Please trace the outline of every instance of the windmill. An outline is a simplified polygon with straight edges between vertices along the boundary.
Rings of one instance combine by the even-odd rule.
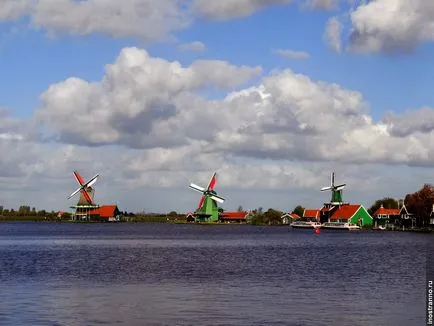
[[[71,208],[75,209],[75,213],[73,214],[76,218],[81,216],[88,219],[89,211],[98,207],[93,200],[94,194],[94,190],[92,187],[98,179],[99,174],[97,174],[89,180],[90,181],[85,182],[82,176],[75,170],[73,173],[76,179],[80,186],[80,187],[73,192],[68,198],[69,199],[76,195],[78,193],[80,193],[80,196],[76,206],[72,206]]]
[[[217,203],[222,203],[226,200],[218,195],[214,190],[217,178],[217,174],[215,172],[209,182],[207,187],[204,188],[193,183],[191,183],[189,187],[201,193],[202,195],[197,208],[195,212],[196,221],[198,220],[200,221],[215,222],[219,220],[219,208]]]
[[[335,185],[334,180],[335,174],[336,173],[332,172],[331,177],[331,182],[330,186],[325,187],[321,188],[321,191],[324,191],[331,190],[332,194],[331,201],[331,203],[336,204],[340,204],[343,202],[342,197],[342,191],[346,185],[346,184]]]

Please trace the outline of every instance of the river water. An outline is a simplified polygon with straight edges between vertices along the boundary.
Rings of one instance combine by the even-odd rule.
[[[324,231],[317,235],[311,230],[294,230],[287,227],[261,227],[241,225],[230,226],[147,224],[0,223],[0,325],[78,325],[287,325],[380,326],[384,325],[403,326],[423,325],[425,321],[425,243],[434,239],[431,235],[399,232],[362,231],[358,232]]]

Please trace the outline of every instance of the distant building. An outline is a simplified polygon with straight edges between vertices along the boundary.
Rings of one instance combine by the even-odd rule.
[[[382,206],[384,205],[381,205],[374,213],[373,215],[374,219],[374,224],[377,226],[384,226],[392,224],[394,225],[398,223],[401,217],[401,209],[387,209]]]
[[[320,223],[333,222],[349,223],[354,224],[361,226],[373,226],[373,219],[364,207],[363,205],[357,204],[350,204],[344,203],[339,205],[327,204],[320,210],[321,212]]]
[[[219,217],[218,222],[225,223],[246,223],[249,215],[249,212],[244,211],[238,212],[240,211],[233,212],[225,211],[219,213]],[[193,222],[197,219],[195,219],[195,214],[194,212],[190,212],[186,214],[186,218],[187,222]]]
[[[316,209],[305,209],[303,213],[302,221],[308,221],[319,222],[320,220],[320,210]]]
[[[189,222],[194,222],[195,220],[194,216],[194,212],[190,212],[186,214],[186,221]]]
[[[80,206],[76,209],[74,219],[78,220],[97,221],[105,221],[109,222],[116,221],[121,221],[122,217],[117,205],[105,205],[101,206],[84,206],[80,207]]]
[[[281,216],[282,222],[282,224],[287,225],[292,223],[293,221],[298,220],[301,218],[298,214],[292,213],[287,213]]]
[[[121,217],[121,214],[117,206],[118,205],[104,205],[97,208],[95,209],[90,211],[89,213],[91,217],[92,218],[104,221],[120,221]]]
[[[248,213],[249,212],[242,211],[240,212],[224,212],[219,215],[219,219],[221,222],[230,223],[245,223],[247,219]]]
[[[416,216],[408,211],[404,203],[400,204],[401,208],[395,209],[387,209],[382,206],[373,214],[375,223],[378,226],[387,226],[393,228],[407,228],[414,227],[416,222]]]
[[[431,212],[429,221],[429,225],[430,227],[434,227],[434,203],[433,205],[432,212]]]
[[[406,220],[408,220],[414,217],[414,214],[408,212],[407,208],[406,208],[405,204],[401,207],[400,211],[400,215],[401,219]]]

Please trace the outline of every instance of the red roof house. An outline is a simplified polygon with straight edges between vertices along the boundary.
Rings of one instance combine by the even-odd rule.
[[[395,224],[400,218],[401,213],[401,209],[390,209],[384,208],[382,204],[379,209],[377,209],[373,215],[375,219],[375,224],[378,225],[385,225],[391,223],[391,224]]]
[[[287,213],[281,216],[282,222],[282,224],[288,224],[292,221],[297,220],[301,218],[298,214],[292,213]]]
[[[330,217],[331,220],[335,220],[350,219],[358,210],[361,206],[362,205],[343,205],[339,207]]]
[[[239,212],[226,212],[228,211],[221,213],[219,217],[221,221],[226,222],[236,222],[241,223],[239,222],[244,222],[247,220],[248,212],[243,211]]]
[[[303,219],[305,219],[319,221],[320,217],[320,210],[316,209],[305,209],[303,213]]]
[[[399,209],[388,209],[384,208],[381,204],[381,206],[373,215],[378,218],[388,218],[391,216],[399,216],[401,210]]]
[[[97,208],[90,210],[88,214],[93,217],[99,219],[106,220],[110,220],[117,217],[121,213],[116,205],[104,205]]]
[[[327,222],[342,222],[356,224],[361,226],[368,225],[372,225],[373,220],[367,211],[362,205],[356,204],[343,204],[330,207],[325,211],[323,213],[321,220],[322,223]]]

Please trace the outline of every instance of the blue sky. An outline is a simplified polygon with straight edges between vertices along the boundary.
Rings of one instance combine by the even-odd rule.
[[[63,177],[65,191],[71,187],[71,180],[58,166],[77,166],[93,174],[93,168],[111,172],[113,168],[91,156],[95,148],[101,151],[99,157],[116,160],[116,169],[126,169],[127,182],[122,181],[122,172],[115,182],[126,198],[116,198],[133,210],[144,204],[152,209],[163,210],[164,203],[152,199],[139,205],[135,195],[127,193],[141,189],[155,199],[166,185],[153,187],[148,173],[164,162],[183,176],[172,185],[178,189],[195,176],[196,167],[182,165],[202,145],[213,158],[210,169],[234,170],[237,163],[229,158],[239,158],[251,173],[260,173],[271,182],[261,190],[253,184],[249,186],[252,196],[242,194],[244,206],[261,205],[280,205],[283,199],[274,192],[293,197],[297,193],[307,206],[316,196],[317,187],[326,181],[331,169],[341,169],[344,178],[363,184],[360,189],[370,189],[362,178],[373,171],[385,177],[378,182],[403,175],[414,176],[413,189],[421,182],[425,171],[410,166],[430,164],[431,155],[425,145],[431,141],[431,109],[434,105],[434,94],[431,89],[434,73],[434,65],[430,64],[434,53],[433,36],[423,28],[434,23],[434,15],[428,14],[406,26],[400,23],[405,15],[405,0],[393,0],[396,19],[377,24],[388,12],[379,12],[374,6],[387,0],[375,0],[368,4],[359,3],[353,7],[353,17],[348,6],[341,3],[337,10],[302,9],[297,5],[279,5],[256,8],[253,1],[241,2],[252,6],[244,10],[237,0],[223,1],[225,11],[218,13],[219,8],[188,13],[189,27],[168,29],[176,40],[167,41],[150,33],[155,29],[172,24],[165,15],[159,18],[148,16],[140,8],[150,3],[170,13],[171,0],[156,3],[149,0],[127,3],[137,15],[126,14],[117,2],[106,2],[121,13],[116,17],[108,16],[113,12],[99,5],[90,6],[84,11],[75,11],[77,3],[69,2],[70,8],[58,6],[51,11],[44,7],[22,12],[15,21],[10,12],[0,12],[0,108],[8,108],[14,121],[42,121],[63,141],[48,145],[31,138],[25,143],[13,144],[7,139],[19,129],[11,122],[0,122],[0,144],[3,151],[13,148],[17,151],[16,161],[4,158],[0,164],[19,166],[29,189],[43,177],[48,181]],[[131,67],[117,65],[123,75],[114,77],[125,89],[115,91],[125,95],[133,88],[139,90],[143,98],[161,99],[158,94],[168,94],[164,100],[178,110],[175,116],[157,119],[151,122],[153,133],[147,135],[142,124],[132,124],[130,112],[136,98],[132,96],[121,103],[109,93],[103,94],[91,90],[91,85],[82,86],[90,95],[66,95],[61,90],[79,86],[66,83],[69,77],[78,77],[97,86],[106,73],[105,67],[120,57],[123,50],[132,47],[146,50],[151,58],[164,60],[165,67],[175,60],[206,77],[211,84],[230,83],[237,77],[245,74],[233,88],[215,90],[190,88],[173,91],[173,85],[164,85],[164,76],[151,76],[155,61],[148,60],[145,67],[137,67],[146,76],[139,80],[131,77],[134,73]],[[349,134],[336,141],[340,150],[330,150],[328,140],[341,137],[312,121],[312,128],[324,131],[322,149],[312,142],[312,155],[301,149],[299,157],[294,147],[306,140],[289,135],[286,143],[278,141],[283,138],[261,125],[264,121],[295,127],[286,115],[298,121],[298,126],[308,125],[308,111],[318,109],[324,121],[329,121],[329,115],[341,121],[328,127]],[[220,101],[232,90],[260,86],[264,77],[276,70],[281,73],[285,68],[309,78],[313,83],[301,82],[293,73],[287,80],[271,77],[267,91],[280,103],[279,109],[264,102],[245,103],[246,114]],[[369,105],[369,116],[375,121],[372,125],[360,126],[362,104],[343,95],[329,94],[324,88],[311,95],[302,95],[298,92],[319,86],[318,81],[339,85],[344,89],[359,92]],[[337,37],[344,48],[339,54],[324,39],[329,19],[335,16],[342,23],[343,33]],[[198,60],[224,60],[237,71],[230,76],[230,69],[214,77],[212,68],[205,73],[193,65]],[[89,156],[89,161],[66,161],[53,168],[52,163],[62,159],[56,153],[72,149]],[[379,122],[389,110],[397,116],[392,125],[387,125],[388,136],[381,136],[371,144],[370,135],[385,127]],[[209,143],[199,143],[196,135],[186,135],[183,126],[188,130],[208,119],[210,134],[201,136]],[[260,128],[264,138],[258,139],[258,132],[234,135],[233,119],[252,128]],[[289,59],[272,52],[277,49],[307,52],[310,57],[306,59]],[[178,45],[190,42],[202,42],[206,48],[204,52],[180,51]],[[88,114],[95,126],[81,127],[69,104],[76,107],[77,114]],[[123,119],[128,122],[127,126],[138,126],[137,138],[129,138],[130,134],[112,122]],[[11,192],[0,178],[0,190],[11,204],[18,203]],[[192,148],[168,146],[167,137],[171,140],[185,138]],[[273,87],[286,82],[297,90],[286,89],[287,93],[282,99]],[[179,209],[187,209],[189,205],[171,190],[171,194]],[[215,127],[211,125],[214,120],[214,105],[224,112]],[[228,179],[221,184],[233,195],[238,188]],[[383,194],[372,190],[363,199],[365,204]],[[330,104],[342,100],[352,113],[347,116],[338,105]],[[57,86],[44,102],[39,98],[51,85]],[[199,180],[206,180],[211,172],[201,165]],[[203,109],[192,107],[199,94],[205,102]],[[161,157],[161,163],[150,163],[144,159],[139,162],[141,154],[148,158]],[[155,112],[148,117],[146,103],[141,103],[143,109],[138,116],[155,118]],[[408,191],[401,188],[407,183],[401,180],[397,183],[397,196]],[[354,160],[354,148],[363,147],[365,154]],[[28,160],[24,154],[33,151],[45,155]],[[256,104],[265,106],[256,120],[251,118],[259,113],[252,109]],[[408,137],[401,137],[395,130],[409,127]],[[129,52],[130,56],[144,61],[143,53]],[[288,172],[278,172],[281,167],[304,176],[299,178]],[[241,170],[232,178],[246,179]],[[399,148],[409,152],[403,156],[396,154]],[[263,68],[262,75],[253,70],[257,65]],[[185,105],[186,96],[190,96],[191,108]],[[66,122],[78,125],[72,132]],[[47,35],[49,31],[58,33],[54,39]],[[258,195],[267,189],[274,195]],[[165,128],[174,134],[160,135]],[[99,24],[98,17],[105,17],[106,23]],[[283,155],[276,160],[276,148]],[[427,107],[426,112],[415,114],[423,107]],[[103,192],[110,198],[114,198],[107,189]],[[224,144],[214,141],[223,136]],[[402,119],[402,114],[408,111],[410,116]],[[287,204],[296,205],[296,197]],[[192,81],[183,76],[185,85]],[[250,67],[242,73],[240,66]],[[358,26],[371,26],[364,31]],[[353,30],[358,36],[348,37]],[[378,149],[373,149],[372,144],[380,144]],[[357,194],[369,191],[357,189]],[[105,102],[104,111],[98,106]],[[120,149],[117,157],[113,148]],[[196,115],[200,121],[191,121]],[[101,122],[101,115],[108,120]],[[431,13],[429,5],[425,13]],[[230,204],[236,208],[239,202]]]

